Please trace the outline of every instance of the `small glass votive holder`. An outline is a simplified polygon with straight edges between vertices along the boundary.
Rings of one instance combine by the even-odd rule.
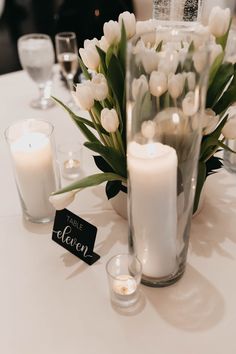
[[[58,153],[60,165],[61,174],[63,178],[70,180],[73,180],[81,176],[82,172],[82,145],[78,142],[66,142],[58,146]]]
[[[116,305],[120,307],[128,307],[136,304],[139,299],[140,294],[139,290],[142,270],[142,266],[141,263],[136,256],[131,255],[127,254],[120,254],[113,257],[108,261],[106,265],[106,269],[108,280],[112,304]]]

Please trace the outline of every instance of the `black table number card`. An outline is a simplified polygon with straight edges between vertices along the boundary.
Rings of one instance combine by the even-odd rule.
[[[99,255],[93,252],[97,231],[97,228],[83,219],[74,214],[66,209],[56,211],[56,212],[52,235],[52,240],[88,264],[91,265],[97,261],[100,257]]]

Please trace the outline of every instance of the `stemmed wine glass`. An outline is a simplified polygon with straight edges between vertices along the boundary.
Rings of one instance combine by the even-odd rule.
[[[78,67],[78,52],[76,36],[75,32],[63,32],[56,34],[55,38],[56,50],[57,59],[59,63],[62,73],[65,78],[67,82],[68,87],[70,91],[73,91],[73,78],[77,71]],[[74,105],[71,98],[69,104]]]
[[[50,98],[50,91],[52,76],[52,69],[54,62],[55,57],[54,54],[54,50],[52,42],[48,35],[38,33],[40,34],[30,34],[22,36],[18,39],[18,52],[21,64],[24,70],[26,70],[32,80],[36,82],[38,86],[39,90],[39,97],[31,102],[31,107],[39,109],[46,109],[54,105],[53,101]]]

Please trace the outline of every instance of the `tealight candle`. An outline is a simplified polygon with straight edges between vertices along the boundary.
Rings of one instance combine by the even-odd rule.
[[[177,157],[175,149],[169,146],[155,142],[142,145],[132,141],[128,146],[128,166],[130,183],[131,187],[130,200],[132,224],[132,230],[134,242],[135,252],[142,264],[143,272],[144,276],[157,278],[166,276],[172,273],[176,267],[176,252],[177,216]]]
[[[64,142],[64,143],[58,146],[58,150],[62,176],[66,179],[72,180],[78,178],[82,173],[82,147],[80,143],[78,142]]]
[[[53,152],[50,137],[53,128],[49,123],[41,121],[27,120],[22,122],[17,123],[8,129],[6,136],[9,143],[13,164],[17,186],[24,213],[27,219],[37,222],[44,222],[52,220],[54,216],[55,210],[49,200],[50,194],[57,189],[57,182],[56,173],[53,160]]]
[[[119,275],[121,276],[117,276],[113,283],[113,291],[117,294],[123,296],[131,295],[132,294],[136,291],[137,287],[136,281],[135,280],[132,276],[128,275]]]
[[[107,262],[106,269],[108,278],[111,297],[112,303],[121,307],[127,307],[134,304],[138,301],[139,297],[139,287],[141,276],[141,271],[142,269],[141,262],[134,256],[126,254],[121,254],[113,257]]]

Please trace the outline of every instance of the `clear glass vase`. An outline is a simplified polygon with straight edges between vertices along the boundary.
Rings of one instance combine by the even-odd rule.
[[[143,268],[142,283],[151,286],[165,286],[173,283],[182,276],[184,272],[188,247],[200,144],[201,140],[201,117],[204,112],[207,81],[208,59],[207,41],[192,32],[185,30],[158,29],[158,32],[144,33],[132,40],[128,46],[127,91],[127,146],[129,248],[131,254],[135,254],[140,259]]]
[[[184,25],[190,25],[196,22],[199,22],[201,17],[202,8],[204,0],[153,0],[153,18],[165,22],[169,21],[177,23]]]

